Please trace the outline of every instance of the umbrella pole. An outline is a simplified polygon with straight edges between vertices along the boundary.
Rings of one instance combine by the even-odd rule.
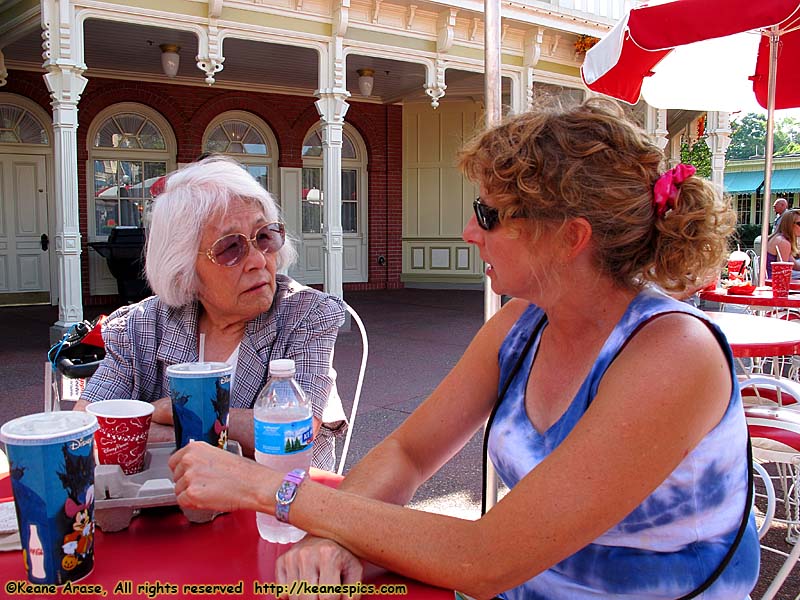
[[[500,0],[484,0],[485,20],[485,104],[486,110],[485,119],[487,128],[497,125],[501,119],[501,58],[500,54],[501,42],[501,27]],[[497,502],[498,490],[497,475],[487,455],[483,457],[486,468],[486,476],[485,487],[483,491],[484,505],[484,510],[488,510]],[[487,322],[500,308],[501,304],[499,296],[493,292],[488,276],[484,274],[484,317]]]
[[[768,87],[767,126],[765,150],[765,165],[764,196],[762,211],[761,253],[759,275],[759,285],[764,286],[766,276],[767,244],[769,233],[771,197],[771,186],[773,159],[774,135],[774,119],[777,61],[778,57],[777,53],[779,38],[779,32],[777,24],[769,30],[770,46],[770,55]]]

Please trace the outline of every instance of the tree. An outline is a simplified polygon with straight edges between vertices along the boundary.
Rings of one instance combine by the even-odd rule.
[[[680,154],[682,163],[695,166],[698,175],[705,178],[710,178],[712,170],[711,163],[711,152],[705,138],[700,138],[691,146],[686,142],[682,143]]]
[[[780,150],[776,151],[774,155],[781,155],[796,154],[800,153],[800,120],[793,118],[785,118],[780,121],[780,129],[782,136],[785,136],[785,143]]]
[[[766,136],[767,124],[766,115],[750,113],[738,119],[732,121],[731,126],[732,130],[731,141],[726,154],[726,160],[747,159],[756,156],[764,156],[766,143]],[[773,155],[778,156],[800,152],[800,122],[793,118],[785,118],[775,122],[774,130]]]
[[[732,132],[729,146],[726,155],[727,160],[738,159],[747,159],[757,155],[763,156],[766,136],[766,116],[753,113],[749,113],[740,119],[732,121],[731,126]]]

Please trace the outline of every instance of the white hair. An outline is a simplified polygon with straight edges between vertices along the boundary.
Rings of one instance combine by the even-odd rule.
[[[268,221],[280,221],[280,211],[274,199],[239,163],[221,156],[213,156],[187,166],[169,175],[163,192],[156,198],[147,243],[145,272],[151,288],[168,306],[179,307],[196,300],[199,284],[195,266],[204,229],[212,220],[222,218],[235,199],[260,208]],[[295,261],[297,254],[288,234],[284,246],[278,251],[277,269],[287,268]]]

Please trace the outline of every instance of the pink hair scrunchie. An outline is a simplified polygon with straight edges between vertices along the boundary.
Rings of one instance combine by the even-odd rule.
[[[654,186],[654,193],[653,204],[656,210],[657,215],[660,219],[666,214],[669,209],[674,209],[680,191],[678,186],[687,179],[695,174],[696,170],[694,166],[682,163],[669,170],[659,177]]]

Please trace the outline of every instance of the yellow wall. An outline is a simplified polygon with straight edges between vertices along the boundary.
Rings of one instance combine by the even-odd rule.
[[[403,280],[407,282],[422,281],[480,282],[483,266],[476,251],[461,240],[461,233],[472,212],[472,203],[477,194],[476,187],[461,175],[455,164],[457,151],[476,129],[482,125],[483,109],[478,103],[462,101],[446,102],[446,98],[435,111],[429,103],[405,104],[403,116],[404,139],[403,182]]]

